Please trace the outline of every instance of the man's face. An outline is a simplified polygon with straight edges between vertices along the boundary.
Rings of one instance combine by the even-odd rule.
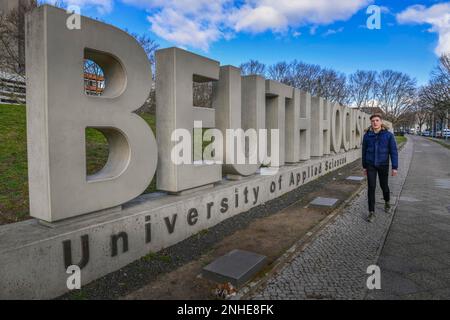
[[[371,124],[373,129],[380,129],[381,127],[382,122],[380,118],[378,117],[373,117],[371,120]]]

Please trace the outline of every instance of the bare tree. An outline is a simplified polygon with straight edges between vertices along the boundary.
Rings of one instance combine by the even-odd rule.
[[[290,63],[280,62],[269,67],[268,72],[269,78],[300,89],[304,91],[309,92],[313,95],[320,96],[333,102],[344,104],[348,104],[348,93],[346,75],[338,72],[332,69],[321,68],[320,66],[301,62],[295,60]]]
[[[145,52],[151,64],[152,70],[152,79],[155,80],[156,78],[156,61],[155,54],[159,47],[159,44],[147,34],[139,34],[127,31],[129,30],[125,28],[124,32],[125,31],[135,38],[141,46]],[[149,95],[146,101],[142,107],[137,110],[137,113],[150,113],[154,114],[156,109],[156,101],[155,86],[150,89]]]
[[[411,109],[414,104],[416,95],[416,80],[404,73],[391,70],[384,70],[377,76],[377,83],[376,106],[380,107],[385,113],[388,120],[392,122],[395,127],[402,115]]]
[[[292,64],[289,64],[285,62],[280,62],[273,65],[268,68],[268,75],[270,79],[289,85],[293,85],[293,78],[291,70],[292,68]]]
[[[291,68],[292,84],[293,86],[302,90],[310,93],[313,95],[318,95],[318,91],[319,78],[322,70],[319,65],[305,63],[294,60],[291,64]]]
[[[262,63],[256,60],[249,60],[249,61],[240,65],[240,67],[242,75],[258,75],[265,76],[266,66]]]
[[[415,117],[415,122],[417,125],[420,131],[421,131],[423,126],[425,123],[427,118],[430,111],[427,105],[423,102],[421,98],[421,93],[422,89],[423,88],[419,89],[418,97],[412,107],[411,111],[414,113]]]
[[[25,14],[35,8],[38,4],[36,0],[23,0],[17,2],[17,7],[6,12],[0,12],[0,90],[3,96],[7,97],[7,101],[14,103],[25,103]]]
[[[376,71],[365,71],[359,70],[354,73],[350,75],[349,80],[348,87],[349,93],[349,97],[352,103],[359,109],[363,107],[368,107],[373,106],[374,99],[376,92],[376,79],[377,75]]]
[[[85,89],[85,93],[89,95],[102,95],[105,85],[105,81],[103,69],[94,61],[89,59],[84,59],[84,71]]]
[[[441,55],[440,59],[439,60],[439,64],[435,71],[431,74],[433,78],[438,78],[443,82],[447,82],[445,83],[450,84],[450,51],[449,53]]]
[[[430,81],[430,83],[422,88],[420,92],[420,95],[422,103],[428,106],[432,112],[444,114],[449,112],[450,101],[447,97],[449,88],[445,85],[439,82],[435,81]]]
[[[332,102],[343,104],[343,105],[348,104],[348,93],[346,75],[338,72],[332,69],[323,69],[319,77],[317,87],[318,95]]]
[[[28,1],[21,1],[18,3],[18,7],[8,12],[0,13],[0,69],[8,73],[25,80],[25,14],[38,6],[37,0],[30,0]]]
[[[155,62],[156,64],[155,53],[157,49],[158,51],[159,45],[159,44],[147,34],[143,34],[139,35],[135,33],[130,33],[139,43],[146,53],[151,64],[152,65],[153,77],[154,79],[155,73]]]
[[[439,122],[441,128],[448,127],[450,120],[450,54],[440,56],[439,64],[431,74],[430,82],[420,90],[420,99],[422,104],[427,105],[430,113],[430,124],[434,131],[436,131],[436,122]]]

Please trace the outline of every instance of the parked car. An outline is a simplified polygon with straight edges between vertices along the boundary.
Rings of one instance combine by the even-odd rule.
[[[431,131],[426,130],[424,131],[422,131],[422,136],[429,137],[431,135],[430,132]]]
[[[442,137],[445,138],[450,138],[450,129],[443,129],[442,133]]]

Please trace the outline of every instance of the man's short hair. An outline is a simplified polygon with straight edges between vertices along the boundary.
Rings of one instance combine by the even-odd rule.
[[[376,114],[372,114],[370,117],[370,121],[371,120],[376,117],[380,118],[381,121],[383,119],[381,114],[379,113],[374,113]]]

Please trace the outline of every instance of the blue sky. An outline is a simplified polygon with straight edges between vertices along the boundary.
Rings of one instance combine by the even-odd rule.
[[[219,61],[223,64],[237,65],[250,59],[256,59],[267,64],[295,59],[332,68],[348,74],[360,69],[367,70],[392,69],[405,72],[416,78],[419,84],[425,84],[432,69],[436,66],[438,54],[450,51],[450,1],[422,1],[400,0],[395,1],[351,0],[137,0],[66,0],[80,6],[82,14],[139,34],[147,33],[159,43],[161,47],[178,46]],[[369,16],[366,11],[371,4],[381,7],[381,29],[369,30],[365,24]]]

